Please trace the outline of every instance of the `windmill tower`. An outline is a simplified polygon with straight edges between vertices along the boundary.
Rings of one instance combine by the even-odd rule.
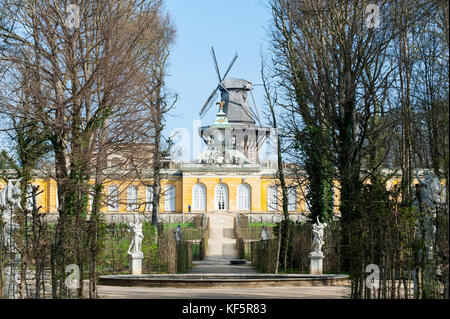
[[[270,129],[262,126],[252,91],[253,91],[252,83],[243,79],[231,78],[225,78],[239,55],[235,54],[230,64],[223,77],[221,76],[215,55],[214,48],[212,48],[212,55],[219,82],[212,92],[203,106],[199,114],[201,118],[207,113],[216,100],[218,95],[218,91],[220,91],[221,103],[225,115],[230,126],[225,132],[220,134],[225,148],[229,150],[247,158],[249,163],[255,164],[259,163],[258,152],[261,146],[269,135]],[[199,129],[199,133],[203,140],[208,144],[217,139],[217,134],[215,134],[214,126],[204,126]],[[251,106],[248,92],[252,100],[253,107]],[[234,162],[225,162],[228,164],[234,164]]]

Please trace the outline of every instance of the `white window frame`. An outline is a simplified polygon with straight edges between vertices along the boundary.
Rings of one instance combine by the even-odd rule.
[[[56,187],[55,196],[56,196],[55,198],[56,212],[58,212],[59,204],[58,187]]]
[[[309,193],[308,185],[305,185],[304,192],[304,196],[305,208],[305,212],[310,212],[310,207],[308,202],[307,197]]]
[[[108,211],[118,211],[119,207],[119,187],[113,184],[108,187]]]
[[[214,200],[215,204],[215,210],[228,210],[228,189],[227,185],[221,183],[221,184],[216,185],[215,190],[215,196]],[[223,193],[224,199],[224,206],[223,208],[219,208],[219,200],[220,194],[219,192],[222,188],[224,191],[224,195]]]
[[[88,193],[88,211],[91,212],[92,212],[93,206],[93,196],[91,192],[94,190],[91,189]]]
[[[175,205],[176,189],[174,185],[172,184],[170,184],[165,186],[165,191],[164,195],[165,201],[165,205],[164,210],[167,212],[171,212],[175,211]]]
[[[151,186],[146,186],[146,201],[145,210],[148,211],[152,211],[153,209],[153,187]]]
[[[33,187],[30,183],[27,188],[26,205],[27,210],[28,210],[32,211],[33,207],[32,188]],[[37,199],[36,200],[37,202]]]
[[[134,185],[129,185],[127,188],[127,211],[137,211],[138,209],[138,190],[136,186]]]
[[[250,211],[251,203],[251,189],[249,185],[245,184],[241,184],[238,186],[237,193],[237,209],[239,210],[243,210]]]
[[[198,183],[193,186],[192,191],[192,210],[199,211],[205,211],[206,209],[206,189],[204,185],[199,183]]]
[[[289,187],[288,190],[288,211],[297,211],[297,188],[295,187]]]
[[[278,191],[277,187],[272,185],[267,188],[267,207],[268,211],[278,211]]]

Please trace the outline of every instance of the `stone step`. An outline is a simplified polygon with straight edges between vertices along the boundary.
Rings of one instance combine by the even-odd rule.
[[[232,265],[236,265],[245,264],[248,262],[244,259],[230,259],[230,264]]]

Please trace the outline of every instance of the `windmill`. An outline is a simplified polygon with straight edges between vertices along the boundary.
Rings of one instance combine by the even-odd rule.
[[[254,125],[257,120],[261,127],[261,122],[252,91],[253,87],[251,83],[243,79],[238,79],[226,78],[238,56],[236,52],[223,77],[221,76],[213,46],[211,52],[219,82],[210,95],[203,106],[199,114],[201,118],[206,114],[217,99],[218,89],[221,93],[221,101],[225,101],[224,110],[230,123],[240,123],[248,125]],[[248,98],[247,92],[250,92],[254,108],[251,107]]]
[[[199,127],[199,134],[207,146],[207,150],[200,155],[199,162],[203,161],[207,158],[218,156],[214,152],[220,149],[224,163],[234,163],[235,158],[240,163],[247,162],[253,164],[259,163],[259,157],[258,153],[264,142],[270,134],[270,128],[262,126],[252,91],[253,87],[252,83],[240,78],[227,78],[228,74],[235,62],[238,56],[236,53],[223,76],[221,76],[213,46],[211,52],[217,75],[219,80],[217,84],[201,109],[199,114],[202,119],[216,101],[219,90],[221,95],[221,110],[217,115],[216,120],[212,125]],[[217,126],[223,116],[226,120],[227,124],[227,128]],[[253,108],[251,106],[248,95],[249,91],[252,100]]]

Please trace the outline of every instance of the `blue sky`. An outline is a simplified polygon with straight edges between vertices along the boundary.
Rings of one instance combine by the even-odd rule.
[[[170,91],[178,94],[178,100],[171,115],[167,120],[165,135],[169,135],[171,131],[177,128],[184,128],[188,130],[192,139],[192,124],[194,119],[200,119],[198,113],[218,81],[210,51],[214,47],[221,75],[223,76],[236,51],[238,57],[227,77],[243,78],[255,84],[262,83],[260,74],[261,62],[260,52],[268,46],[268,35],[267,31],[270,20],[270,12],[263,0],[229,0],[225,1],[213,0],[165,0],[166,11],[170,14],[177,31],[176,39],[171,51],[170,62],[166,84]],[[253,92],[261,117],[264,106],[263,87],[255,86]],[[212,124],[218,108],[214,105],[202,120],[202,125]]]
[[[192,132],[193,120],[200,120],[198,113],[213,89],[217,86],[218,80],[211,54],[211,45],[214,47],[222,77],[236,52],[238,57],[227,77],[243,78],[255,84],[262,83],[260,74],[261,60],[260,52],[268,46],[268,35],[267,31],[270,20],[270,12],[264,0],[165,0],[165,11],[170,14],[177,33],[174,45],[172,46],[166,83],[170,92],[178,94],[178,100],[172,113],[167,119],[164,135],[168,137],[175,128],[185,128],[189,133],[192,142],[193,136]],[[264,95],[262,86],[255,86],[253,92],[261,118],[264,105]],[[218,108],[215,104],[202,120],[202,125],[210,125],[213,121]],[[0,133],[0,149],[7,148],[4,134]],[[191,147],[188,158],[194,158],[197,152],[192,146],[194,143],[190,142]]]

